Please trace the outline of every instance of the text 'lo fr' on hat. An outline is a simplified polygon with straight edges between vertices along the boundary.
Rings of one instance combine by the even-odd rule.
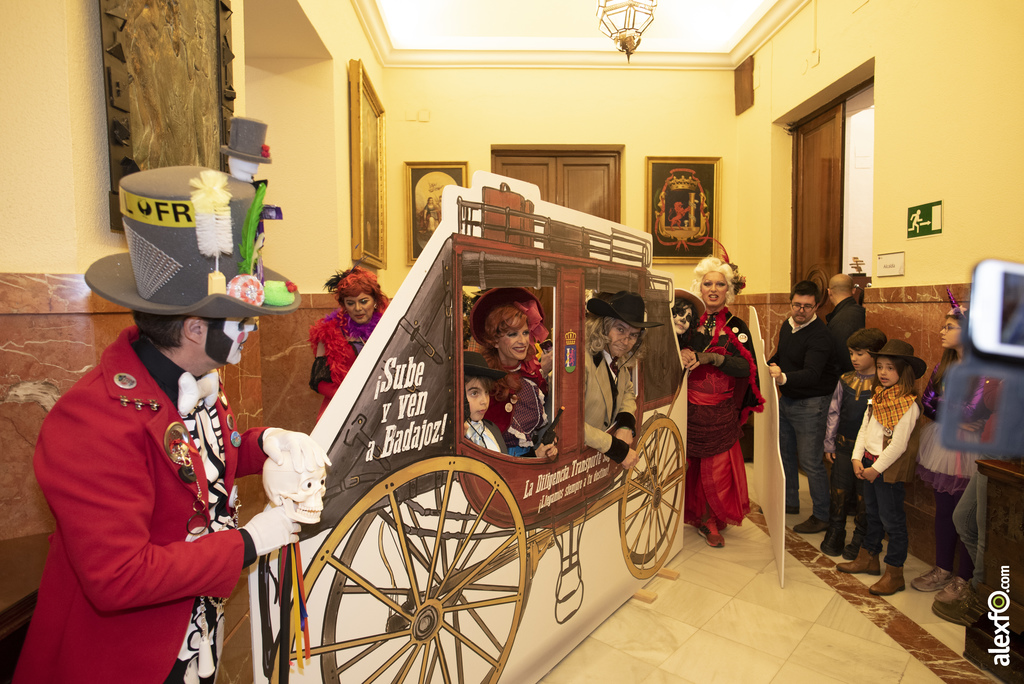
[[[255,193],[253,185],[232,178],[222,172],[200,167],[176,166],[137,172],[120,179],[121,210],[129,252],[103,257],[91,265],[84,276],[90,288],[105,299],[134,310],[161,315],[191,315],[208,318],[239,318],[292,312],[299,306],[294,286],[283,275],[261,266],[260,250],[264,236],[256,234],[261,208],[253,206]]]

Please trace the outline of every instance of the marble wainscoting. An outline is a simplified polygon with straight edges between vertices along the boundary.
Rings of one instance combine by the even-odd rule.
[[[309,327],[338,307],[337,301],[332,294],[302,294],[298,311],[286,316],[264,317],[260,319],[260,338],[263,378],[264,415],[268,425],[308,433],[314,428],[323,397],[309,388],[310,371],[315,355],[309,343]]]
[[[865,292],[866,326],[880,328],[892,339],[901,339],[910,343],[918,356],[928,363],[929,370],[918,384],[918,390],[923,391],[930,371],[940,360],[942,353],[939,330],[945,324],[945,314],[951,309],[945,286],[913,286],[892,288],[878,287],[868,288]],[[920,559],[933,560],[935,552],[934,533],[934,492],[929,485],[916,478],[907,485],[905,509],[907,513],[911,553]],[[743,316],[745,307],[753,306],[757,312],[768,356],[774,352],[781,326],[789,316],[789,293],[762,294],[740,295],[732,307]],[[960,304],[970,304],[970,283],[959,283],[948,286]]]
[[[32,462],[35,444],[45,416],[58,398],[97,364],[103,349],[116,339],[121,330],[132,323],[130,312],[91,293],[81,274],[4,274],[0,274],[0,446],[4,467],[0,472],[0,538],[5,540],[53,532],[55,523],[34,476]],[[240,364],[222,369],[225,390],[242,430],[264,424],[263,411],[260,335],[252,336]],[[221,681],[252,682],[246,575],[242,576],[227,605],[226,623],[229,634],[224,648]],[[259,477],[249,477],[238,480],[243,524],[266,504]]]

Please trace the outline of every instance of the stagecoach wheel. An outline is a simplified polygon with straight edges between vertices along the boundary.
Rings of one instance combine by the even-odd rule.
[[[637,578],[646,579],[656,573],[667,559],[682,512],[684,471],[683,466],[682,440],[674,421],[659,415],[647,421],[642,428],[638,442],[639,462],[628,474],[619,508],[620,536],[624,555],[628,569]]]
[[[466,457],[441,457],[414,463],[375,485],[344,517],[317,552],[304,577],[311,604],[327,592],[320,643],[310,650],[313,657],[319,655],[324,684],[359,682],[496,682],[506,663],[520,622],[527,586],[526,531],[519,508],[507,484],[488,465]],[[485,491],[484,503],[475,511],[464,494],[463,485],[471,480]],[[497,528],[486,521],[488,510],[511,511],[513,528]]]

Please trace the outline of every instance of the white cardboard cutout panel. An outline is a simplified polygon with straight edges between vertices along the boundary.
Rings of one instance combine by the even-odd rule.
[[[478,171],[470,188],[445,187],[441,221],[312,433],[331,458],[321,524],[302,528],[301,553],[313,656],[300,674],[293,665],[289,682],[446,681],[531,683],[541,677],[657,572],[681,548],[686,397],[674,402],[684,377],[671,321],[672,279],[651,269],[651,237],[645,233],[540,200],[537,186]],[[558,427],[559,453],[555,460],[512,458],[474,446],[462,436],[462,287],[518,286],[551,289],[554,311],[546,311],[554,342],[553,405],[566,407]],[[641,463],[629,473],[583,444],[584,340],[585,291],[641,291],[649,319],[664,323],[644,339],[649,349],[634,378],[638,389],[637,444]],[[262,560],[250,576],[255,682],[278,681],[274,642],[280,626],[276,558]]]
[[[757,351],[758,373],[761,390],[765,399],[764,410],[755,417],[753,481],[769,532],[780,583],[780,587],[784,586],[785,534],[785,477],[779,445],[779,418],[778,395],[775,384],[768,370],[766,348],[760,332],[759,320],[754,306],[749,308],[749,326],[754,346]]]

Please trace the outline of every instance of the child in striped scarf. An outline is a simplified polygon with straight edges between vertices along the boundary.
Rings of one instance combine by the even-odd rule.
[[[877,352],[870,353],[876,360],[877,385],[860,429],[852,456],[855,477],[865,481],[864,498],[867,521],[867,531],[856,559],[836,566],[840,572],[882,575],[879,562],[883,532],[889,536],[885,574],[869,590],[872,594],[885,596],[904,590],[903,568],[908,548],[908,537],[904,504],[904,485],[914,473],[916,446],[911,445],[911,438],[921,412],[914,381],[923,375],[927,367],[923,360],[915,356],[912,345],[902,340],[890,340]]]

